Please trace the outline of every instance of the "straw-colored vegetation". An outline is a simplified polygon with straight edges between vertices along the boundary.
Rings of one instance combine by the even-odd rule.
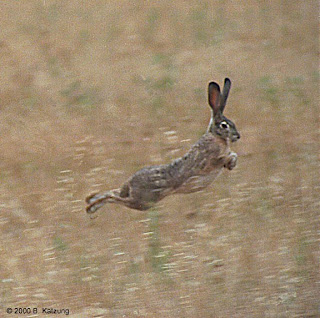
[[[319,316],[319,230],[320,226],[319,205],[319,132],[318,1],[219,1],[70,1],[2,1],[0,25],[0,150],[0,299],[3,316],[7,307],[69,308],[71,317],[315,317]],[[94,221],[86,215],[84,199],[90,192],[119,186],[136,170],[146,165],[165,163],[185,152],[206,129],[210,115],[206,94],[207,83],[212,80],[222,83],[225,76],[231,77],[233,84],[225,114],[236,123],[242,138],[233,148],[239,155],[238,166],[231,172],[225,171],[213,185],[201,193],[168,197],[149,212],[139,212],[115,205],[105,206]]]

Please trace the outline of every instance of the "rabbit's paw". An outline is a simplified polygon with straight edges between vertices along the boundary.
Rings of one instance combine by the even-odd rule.
[[[235,152],[231,152],[229,155],[225,164],[224,167],[230,170],[231,170],[236,167],[237,161],[237,154]]]

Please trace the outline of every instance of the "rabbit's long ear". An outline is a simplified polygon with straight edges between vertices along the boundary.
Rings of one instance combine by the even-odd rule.
[[[219,115],[221,114],[220,109],[220,96],[221,96],[220,92],[220,88],[218,84],[214,82],[210,82],[208,88],[208,100],[209,104],[213,111],[213,117],[216,117],[219,113]]]
[[[220,104],[220,109],[221,113],[223,113],[226,103],[229,93],[231,86],[231,82],[229,78],[225,78],[223,90],[221,97]]]

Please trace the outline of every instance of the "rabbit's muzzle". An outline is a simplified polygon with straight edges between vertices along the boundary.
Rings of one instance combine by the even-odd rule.
[[[236,133],[232,135],[231,140],[233,142],[235,142],[240,139],[240,135],[237,131]]]

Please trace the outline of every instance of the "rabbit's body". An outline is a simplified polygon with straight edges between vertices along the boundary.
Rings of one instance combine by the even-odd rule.
[[[88,204],[87,213],[93,213],[99,208],[106,203],[119,203],[133,209],[142,210],[146,210],[165,197],[170,194],[177,193],[190,193],[202,190],[212,183],[215,178],[222,172],[223,168],[231,170],[235,167],[237,159],[237,155],[229,150],[230,141],[234,141],[240,138],[233,123],[222,115],[222,111],[219,111],[220,117],[219,127],[215,127],[216,121],[212,120],[209,125],[207,132],[200,138],[184,156],[179,158],[168,164],[163,165],[146,167],[138,171],[119,189],[110,190],[100,194],[93,194],[86,199]],[[213,110],[213,120],[218,114],[213,107],[216,101],[210,101],[210,85],[209,88],[209,102]],[[227,135],[223,134],[225,131],[221,125],[229,126]],[[217,102],[220,106],[220,90],[212,92],[219,95],[219,102]],[[228,90],[224,97],[226,102]]]

